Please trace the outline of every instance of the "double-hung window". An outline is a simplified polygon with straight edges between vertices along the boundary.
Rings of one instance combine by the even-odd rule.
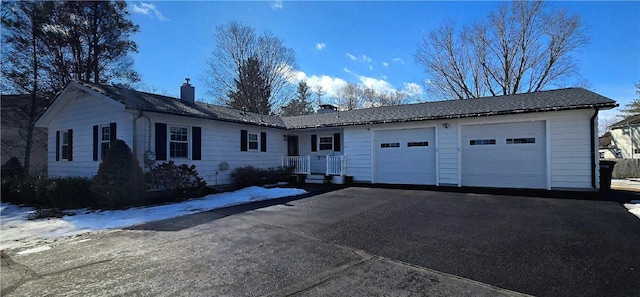
[[[111,135],[110,126],[108,125],[104,125],[100,126],[100,131],[101,135],[100,140],[101,159],[104,159],[110,147],[111,141]]]
[[[327,150],[333,150],[333,137],[331,136],[323,136],[319,137],[319,149],[320,151]]]
[[[248,136],[248,146],[249,150],[258,150],[259,143],[258,140],[258,134],[249,133]]]
[[[69,158],[69,134],[68,130],[64,130],[66,131],[61,131],[60,144],[60,159],[63,160],[68,160]]]
[[[55,144],[56,142],[55,151],[55,157],[56,161],[62,161],[60,160],[69,161],[73,161],[73,132],[72,128],[67,130],[62,130],[56,131],[55,136]]]
[[[172,126],[171,125],[170,129],[169,154],[170,158],[189,158],[189,131],[188,127]]]

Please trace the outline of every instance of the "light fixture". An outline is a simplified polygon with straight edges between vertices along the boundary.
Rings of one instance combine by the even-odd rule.
[[[448,123],[444,123],[442,124],[445,129],[449,127],[449,124]]]
[[[284,134],[283,137],[283,141],[285,141],[285,143],[288,139],[288,135]]]

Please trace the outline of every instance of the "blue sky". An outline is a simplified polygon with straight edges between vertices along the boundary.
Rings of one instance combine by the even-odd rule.
[[[331,93],[347,82],[361,83],[380,90],[396,90],[424,88],[425,74],[422,67],[415,62],[413,56],[423,37],[449,19],[460,25],[468,24],[486,17],[488,13],[499,6],[501,2],[485,2],[381,1],[367,2],[357,1],[323,2],[297,1],[129,1],[132,21],[140,26],[140,31],[131,38],[138,43],[140,53],[134,54],[135,68],[141,73],[143,83],[159,92],[176,96],[185,77],[190,77],[196,88],[196,99],[212,101],[204,81],[207,69],[206,62],[215,46],[214,37],[215,27],[236,20],[255,28],[259,32],[270,31],[283,40],[286,46],[295,50],[298,65],[299,77],[305,77],[310,84],[320,84]],[[590,2],[551,2],[552,5],[581,16],[587,27],[590,43],[574,55],[578,59],[582,76],[588,83],[589,89],[616,100],[622,105],[637,97],[634,84],[640,79],[640,1],[614,2]],[[610,118],[616,112],[603,112],[603,118]]]

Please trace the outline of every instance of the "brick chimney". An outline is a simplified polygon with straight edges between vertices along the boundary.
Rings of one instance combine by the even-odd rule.
[[[190,79],[186,78],[180,89],[180,100],[186,103],[193,103],[195,98],[195,88],[189,83]]]

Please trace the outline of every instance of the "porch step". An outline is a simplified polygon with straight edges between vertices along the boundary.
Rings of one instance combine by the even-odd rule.
[[[311,174],[313,175],[307,175],[305,181],[305,183],[316,184],[322,184],[326,183],[325,176],[323,175],[317,175]]]

